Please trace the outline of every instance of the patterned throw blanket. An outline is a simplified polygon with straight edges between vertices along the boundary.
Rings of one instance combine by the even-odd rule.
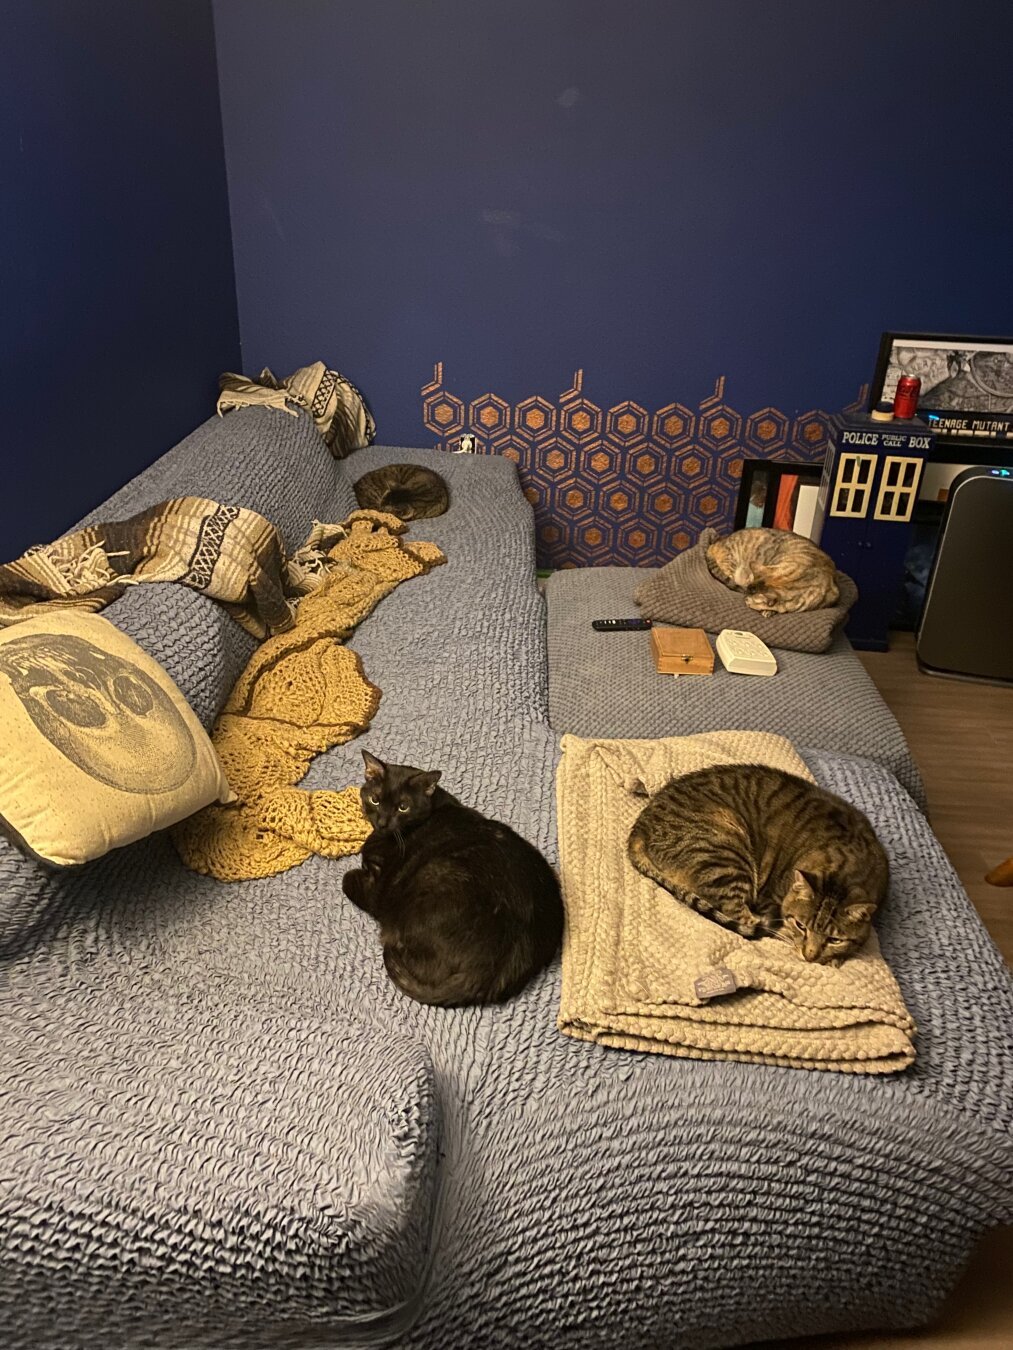
[[[0,627],[42,614],[54,607],[99,611],[122,594],[127,586],[150,582],[179,582],[221,603],[244,628],[258,639],[293,627],[296,600],[319,585],[329,565],[327,550],[347,535],[348,526],[315,524],[305,544],[287,561],[280,535],[270,522],[254,511],[194,496],[167,500],[123,521],[92,525],[44,546],[35,546],[14,562],[0,566]]]
[[[359,510],[348,518],[346,535],[327,550],[328,573],[319,588],[300,602],[292,630],[268,639],[256,652],[236,684],[212,732],[212,740],[238,801],[223,808],[208,807],[175,827],[173,838],[183,862],[192,869],[227,881],[270,876],[299,864],[314,854],[335,858],[359,852],[369,832],[356,786],[339,791],[307,791],[296,787],[316,755],[361,733],[371,723],[381,692],[366,679],[358,655],[342,644],[354,628],[395,586],[446,561],[434,544],[401,540],[404,524],[393,515]]]
[[[233,409],[249,406],[273,407],[294,416],[299,406],[310,413],[321,436],[335,458],[343,458],[354,450],[370,444],[375,434],[375,423],[360,392],[344,375],[326,368],[322,361],[302,368],[280,381],[266,367],[257,379],[250,379],[240,374],[224,373],[219,382],[221,393],[217,403],[219,416]]]
[[[873,933],[863,950],[837,968],[804,962],[788,945],[772,937],[748,940],[694,912],[633,868],[625,853],[628,834],[646,799],[672,777],[717,763],[765,763],[813,780],[803,762],[785,738],[760,732],[717,732],[664,740],[584,740],[565,735],[557,780],[560,868],[566,914],[559,1028],[568,1035],[616,1047],[692,1058],[732,1060],[880,1075],[902,1069],[913,1063],[915,1027]]]
[[[310,792],[295,788],[316,755],[359,734],[371,723],[381,692],[365,678],[358,656],[342,644],[360,621],[401,581],[423,574],[446,559],[435,544],[402,540],[405,524],[392,514],[356,510],[341,525],[315,522],[306,543],[287,560],[276,527],[256,512],[189,496],[167,501],[124,521],[90,526],[0,567],[0,627],[59,608],[102,609],[133,584],[176,581],[211,596],[262,642],[237,683],[211,735],[237,800],[226,810],[206,810],[180,824],[173,837],[185,864],[224,881],[269,876],[303,862],[313,853],[335,858],[359,851],[369,830],[360,808],[358,789]]]

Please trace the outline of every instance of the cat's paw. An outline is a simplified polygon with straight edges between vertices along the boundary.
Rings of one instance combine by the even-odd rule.
[[[357,904],[361,898],[365,885],[365,873],[360,869],[353,869],[345,873],[342,879],[342,888],[345,896]]]
[[[770,607],[770,602],[768,598],[758,594],[746,595],[745,602],[746,606],[757,612],[764,616],[768,616],[774,612]]]

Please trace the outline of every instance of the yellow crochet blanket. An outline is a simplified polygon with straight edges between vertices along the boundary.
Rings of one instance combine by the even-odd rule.
[[[358,623],[402,581],[423,574],[446,560],[435,544],[402,540],[403,522],[383,512],[357,511],[347,519],[347,535],[327,551],[332,564],[319,587],[299,602],[294,627],[263,642],[238,680],[213,730],[212,739],[237,801],[226,806],[212,805],[179,824],[172,834],[182,861],[194,870],[225,881],[267,877],[300,864],[313,854],[335,858],[359,852],[370,830],[361,810],[357,786],[337,791],[308,791],[296,787],[316,755],[366,730],[379,705],[380,691],[366,679],[358,655],[343,645]]]

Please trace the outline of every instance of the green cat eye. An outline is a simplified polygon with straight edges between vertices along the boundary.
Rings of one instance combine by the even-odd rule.
[[[410,808],[407,803],[400,803],[398,808],[399,812],[404,813],[408,812]]]
[[[379,805],[379,801],[378,797],[374,796],[370,796],[368,799],[369,804],[375,807]]]

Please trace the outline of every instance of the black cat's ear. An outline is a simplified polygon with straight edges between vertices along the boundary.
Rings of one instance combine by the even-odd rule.
[[[386,767],[383,762],[364,749],[362,755],[365,767],[365,775],[367,780],[377,779],[381,779],[384,775]]]
[[[432,796],[441,775],[441,771],[435,770],[418,773],[412,776],[409,783],[413,788],[421,789],[428,796]]]

